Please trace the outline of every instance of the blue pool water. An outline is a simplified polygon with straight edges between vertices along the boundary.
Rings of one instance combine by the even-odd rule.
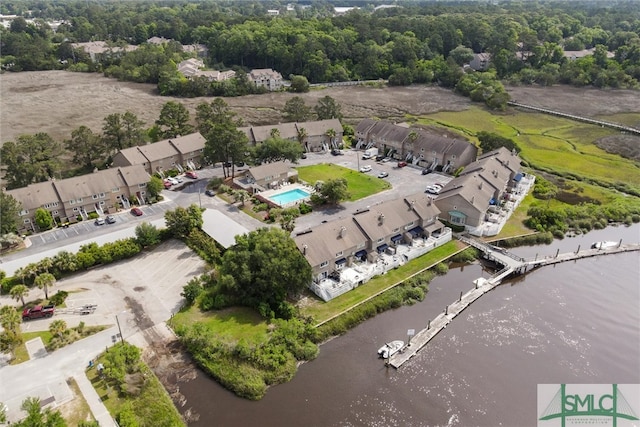
[[[289,203],[304,199],[309,197],[310,195],[309,193],[300,189],[296,188],[288,191],[271,196],[269,196],[269,199],[281,206]]]

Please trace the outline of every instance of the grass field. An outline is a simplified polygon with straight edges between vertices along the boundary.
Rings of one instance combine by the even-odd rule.
[[[182,326],[194,325],[197,322],[206,325],[207,329],[213,331],[221,340],[234,343],[241,339],[245,339],[249,342],[258,344],[267,340],[267,322],[254,310],[243,307],[235,307],[217,311],[202,312],[197,307],[191,307],[174,315],[170,322],[171,325],[175,330]]]
[[[476,106],[462,112],[444,112],[428,115],[418,121],[424,124],[436,124],[454,129],[468,135],[474,135],[480,131],[493,132],[512,139],[517,142],[522,151],[521,157],[538,168],[553,170],[562,174],[572,174],[576,176],[587,177],[606,182],[621,182],[640,186],[640,175],[637,163],[606,152],[593,144],[597,139],[618,133],[614,130],[537,113],[515,112],[511,114],[495,115]],[[614,121],[637,122],[638,114],[616,115],[608,120]]]
[[[392,186],[386,181],[357,171],[332,164],[325,164],[327,163],[310,166],[298,167],[299,178],[304,181],[312,185],[319,181],[327,181],[331,179],[338,179],[343,178],[347,180],[349,195],[350,193],[349,201],[353,201],[361,199],[390,188]]]

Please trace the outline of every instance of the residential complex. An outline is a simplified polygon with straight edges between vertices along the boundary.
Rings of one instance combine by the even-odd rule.
[[[440,170],[451,173],[458,169],[467,165],[475,160],[477,155],[477,147],[467,140],[444,137],[421,129],[414,129],[381,120],[364,119],[356,126],[356,149],[366,149],[375,147],[386,156],[432,170]]]
[[[58,218],[63,222],[75,222],[78,216],[84,219],[88,218],[88,213],[97,212],[101,214],[113,212],[120,208],[126,209],[130,207],[130,200],[133,195],[139,200],[146,200],[146,187],[150,177],[143,166],[139,165],[124,167],[117,167],[99,171],[90,174],[59,180],[54,180],[33,184],[25,187],[6,191],[22,204],[22,209],[19,214],[20,218],[19,232],[35,232],[39,231],[35,222],[35,213],[38,208],[43,208],[50,212],[53,218]]]

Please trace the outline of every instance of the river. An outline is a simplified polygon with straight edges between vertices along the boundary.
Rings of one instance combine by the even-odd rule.
[[[201,373],[192,381],[180,384],[180,389],[187,399],[187,405],[200,415],[199,421],[191,423],[191,427],[256,425],[265,426],[524,426],[537,425],[537,383],[640,383],[640,258],[636,252],[587,259],[541,268],[507,281],[471,305],[401,369],[386,368],[375,352],[387,340],[406,339],[407,329],[421,329],[464,291],[471,289],[474,278],[491,275],[479,263],[453,268],[448,274],[434,279],[424,302],[383,313],[323,345],[317,359],[301,366],[291,382],[271,388],[261,401],[253,402],[238,398]],[[622,239],[627,243],[640,243],[640,224],[629,227],[612,227],[582,236],[555,241],[551,245],[517,248],[512,251],[522,256],[545,256],[588,247],[593,241]]]

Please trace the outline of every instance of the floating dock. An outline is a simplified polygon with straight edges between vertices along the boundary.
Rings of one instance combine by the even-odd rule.
[[[446,307],[444,311],[428,322],[426,327],[413,336],[401,352],[396,353],[388,359],[388,364],[397,369],[410,359],[444,328],[460,313],[472,303],[483,295],[501,284],[503,279],[515,273],[524,274],[528,267],[537,267],[602,255],[607,255],[640,250],[640,244],[627,244],[623,245],[621,241],[617,246],[603,249],[589,249],[581,251],[579,246],[575,252],[560,254],[556,251],[556,255],[543,258],[525,259],[512,254],[505,250],[476,240],[462,237],[460,240],[482,251],[486,258],[498,263],[505,267],[488,279],[480,278],[474,280],[474,288],[465,293],[461,293],[460,298]]]

